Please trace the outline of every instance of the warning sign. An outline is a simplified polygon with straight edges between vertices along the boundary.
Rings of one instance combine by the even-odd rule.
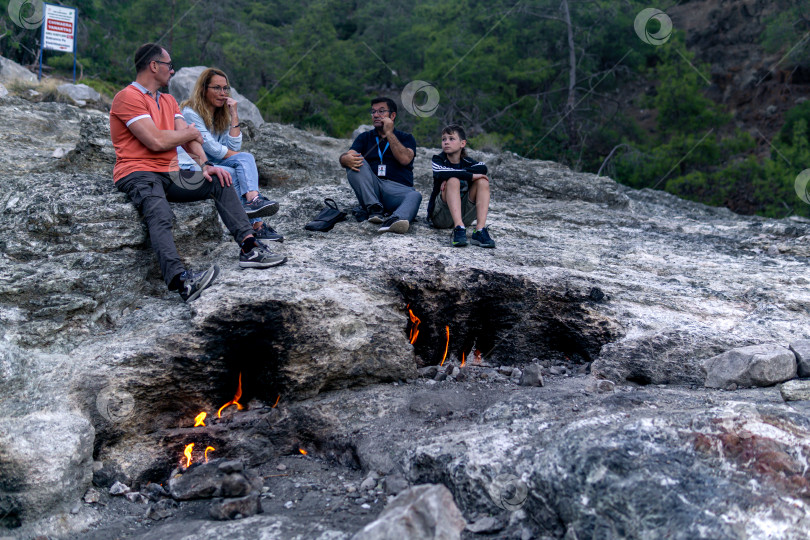
[[[76,8],[72,8],[48,4],[44,4],[44,20],[42,36],[42,45],[44,49],[66,52],[74,52],[76,23]]]

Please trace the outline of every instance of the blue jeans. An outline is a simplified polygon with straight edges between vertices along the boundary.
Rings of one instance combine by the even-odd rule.
[[[259,176],[254,157],[250,153],[240,152],[217,163],[217,165],[228,171],[232,175],[233,186],[242,201],[243,205],[247,203],[245,194],[250,191],[259,191]],[[251,223],[261,222],[261,218],[252,218]]]
[[[356,195],[359,202],[364,208],[374,204],[380,204],[384,210],[401,219],[405,219],[412,222],[416,216],[422,199],[421,193],[412,188],[391,180],[381,179],[373,173],[368,163],[364,161],[360,168],[359,173],[347,168],[347,178]]]

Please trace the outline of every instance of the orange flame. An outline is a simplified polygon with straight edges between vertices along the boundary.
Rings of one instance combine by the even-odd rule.
[[[205,426],[205,425],[204,421],[208,413],[204,412],[200,412],[195,418],[195,422],[194,427]]]
[[[190,465],[192,461],[192,451],[195,444],[193,443],[189,443],[185,448],[184,453],[183,451],[185,458],[186,456],[186,463],[185,467],[188,468]]]
[[[280,400],[280,394],[279,394],[272,408],[276,408]]]
[[[221,414],[222,410],[231,405],[237,405],[238,410],[242,410],[243,406],[237,401],[242,397],[241,376],[241,371],[238,380],[238,386],[237,390],[233,399],[225,404],[221,407],[219,409],[217,413],[217,417],[221,419]]]
[[[474,364],[476,365],[480,365],[482,361],[481,351],[477,349],[474,352]]]
[[[208,459],[207,455],[209,451],[215,451],[215,448],[210,446],[207,446],[204,453],[205,461],[205,463],[208,463]]]
[[[307,451],[301,448],[299,448],[299,452],[303,455],[307,455],[308,453]]]
[[[460,367],[464,367],[466,363],[465,352],[462,351],[462,361],[460,365]]]
[[[439,366],[443,366],[443,364],[446,359],[449,347],[449,341],[450,335],[449,326],[446,326],[446,337],[447,335],[446,347],[444,353],[443,358]]]
[[[410,322],[412,323],[409,336],[409,340],[411,344],[414,344],[417,338],[419,332],[418,328],[421,321],[418,317],[416,317],[411,309],[408,309]]]

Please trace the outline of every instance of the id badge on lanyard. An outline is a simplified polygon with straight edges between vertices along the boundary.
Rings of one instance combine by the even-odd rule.
[[[380,165],[378,165],[377,174],[378,178],[384,178],[386,175],[387,166],[382,163],[383,159],[384,152],[389,148],[390,143],[386,142],[385,148],[380,152],[379,143],[380,141],[378,137],[375,137],[377,144],[377,149],[380,160]]]

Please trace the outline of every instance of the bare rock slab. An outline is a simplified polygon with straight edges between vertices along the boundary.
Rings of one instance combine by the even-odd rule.
[[[789,348],[795,354],[797,362],[797,371],[799,377],[810,377],[810,340],[806,339],[801,340],[797,340],[790,343]]]
[[[738,387],[769,386],[795,378],[797,374],[797,367],[796,358],[793,352],[775,343],[768,343],[733,349],[708,359],[701,365],[706,373],[705,387],[714,388],[727,388],[734,384]]]
[[[20,522],[60,509],[67,510],[85,493],[92,480],[92,457],[94,430],[86,418],[66,412],[56,413],[36,413],[22,417],[12,417],[0,421],[0,525],[18,526]]]
[[[436,484],[427,484],[413,487],[401,493],[386,507],[376,520],[366,526],[354,536],[352,540],[385,540],[391,538],[421,540],[452,540],[461,538],[460,534],[467,524],[457,507],[451,493],[445,486]]]

